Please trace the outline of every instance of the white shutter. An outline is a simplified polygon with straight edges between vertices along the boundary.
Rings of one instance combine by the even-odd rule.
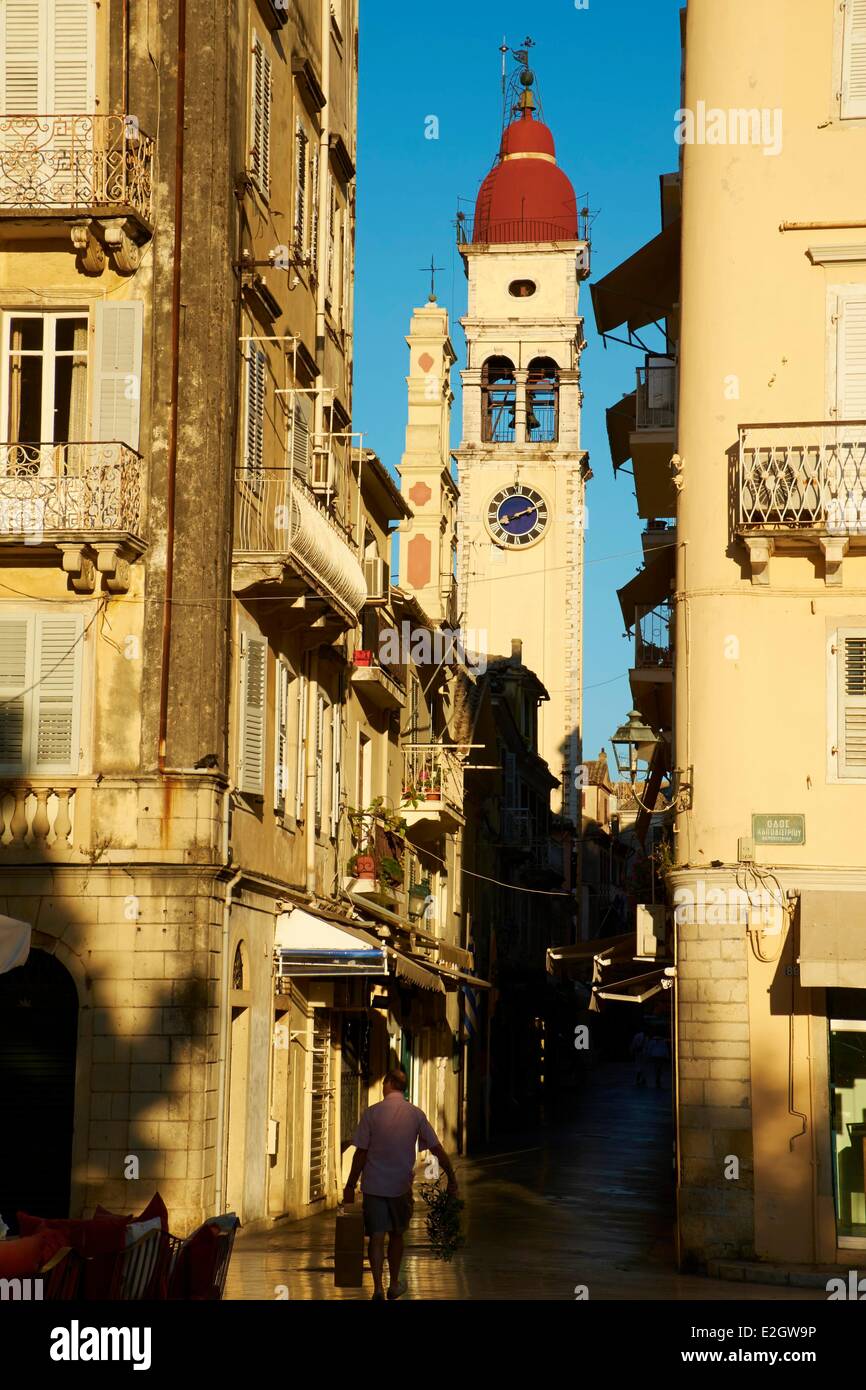
[[[318,276],[319,232],[319,181],[320,153],[318,143],[314,143],[311,162],[310,199],[311,208],[310,213],[310,261],[313,274]]]
[[[844,629],[839,632],[837,642],[838,694],[838,721],[837,752],[838,774],[840,778],[866,778],[866,630]]]
[[[0,58],[2,65],[2,97],[4,114],[42,114],[47,100],[44,87],[45,72],[42,57],[44,49],[44,6],[40,0],[2,0],[3,25]]]
[[[266,715],[267,644],[264,639],[243,632],[241,636],[241,715],[239,784],[241,791],[253,795],[264,795],[264,746]]]
[[[266,200],[269,196],[271,100],[272,82],[271,63],[259,37],[253,34],[251,74],[251,129],[250,174],[256,187]]]
[[[297,695],[297,755],[295,801],[295,817],[299,820],[303,817],[305,801],[308,701],[308,682],[306,673],[302,672],[298,676]]]
[[[325,711],[325,700],[323,695],[319,694],[317,698],[316,711],[315,748],[315,822],[317,831],[321,830],[323,798],[324,746]]]
[[[843,118],[866,117],[866,0],[846,0],[843,45],[842,102],[841,114]]]
[[[330,814],[330,837],[335,839],[337,835],[340,813],[341,788],[342,770],[342,709],[340,704],[335,702],[331,707],[332,719],[332,780]]]
[[[288,730],[289,696],[291,673],[287,663],[281,657],[276,664],[275,750],[274,767],[274,809],[280,813],[285,812],[288,774]]]
[[[39,774],[77,771],[79,763],[79,706],[81,681],[82,623],[79,615],[40,615],[36,619],[35,668],[36,682],[33,697],[34,744],[32,751],[32,771]]]
[[[331,177],[329,183],[328,218],[328,236],[326,282],[329,296],[333,296],[336,229],[338,208],[335,184]]]
[[[866,294],[860,295],[847,295],[839,299],[837,378],[837,418],[866,420]]]
[[[260,480],[263,468],[266,385],[266,355],[253,344],[247,344],[248,350],[245,362],[245,425],[244,448],[244,471],[253,479]]]
[[[28,685],[28,636],[30,625],[26,618],[0,619],[0,771],[7,773],[24,771],[25,725],[27,702],[24,692]]]
[[[95,67],[93,37],[94,6],[91,0],[53,0],[47,38],[47,112],[53,114],[83,114],[92,112],[95,104],[95,94],[92,87],[92,76]]]
[[[95,353],[96,373],[93,414],[93,439],[98,442],[119,441],[138,451],[142,358],[143,302],[138,300],[116,302],[98,301],[95,312]]]
[[[303,397],[296,400],[293,413],[292,451],[292,465],[295,473],[305,481],[308,481],[310,457],[310,436],[307,401]]]
[[[301,121],[299,119],[296,127],[296,176],[294,222],[295,245],[303,252],[306,243],[307,166],[307,153],[308,137]]]

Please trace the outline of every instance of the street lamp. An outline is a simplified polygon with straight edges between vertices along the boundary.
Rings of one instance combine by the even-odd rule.
[[[633,709],[629,714],[626,723],[620,726],[610,740],[613,747],[618,771],[621,776],[628,777],[633,786],[636,780],[639,761],[650,763],[659,739],[650,727],[643,721],[639,712]]]

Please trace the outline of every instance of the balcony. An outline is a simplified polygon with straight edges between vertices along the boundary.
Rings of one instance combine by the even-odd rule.
[[[508,219],[491,219],[486,215],[478,217],[458,211],[456,219],[456,238],[459,249],[507,244],[532,244],[561,241],[568,243],[575,243],[573,224],[569,225],[567,216],[558,223],[556,217]],[[589,274],[589,214],[587,209],[580,209],[578,213],[578,243],[586,243],[585,263],[581,268],[583,274]]]
[[[401,709],[405,706],[405,688],[401,678],[403,669],[399,666],[390,671],[379,659],[377,654],[370,650],[356,649],[351,677],[351,683],[361,699],[367,701],[376,708],[393,711]]]
[[[154,140],[141,130],[134,116],[81,114],[47,115],[22,114],[0,116],[0,228],[7,223],[6,235],[21,235],[8,227],[24,220],[37,223],[50,235],[53,223],[74,221],[71,240],[81,256],[83,269],[89,273],[100,273],[108,250],[121,274],[131,274],[140,264],[141,245],[152,236]]]
[[[643,669],[658,670],[669,669],[673,666],[671,636],[671,612],[669,604],[665,603],[652,608],[636,610],[636,666]]]
[[[463,807],[463,764],[453,751],[439,744],[410,745],[404,749],[403,789],[400,812],[409,830],[421,838],[440,835],[458,829],[464,824]]]
[[[67,858],[72,850],[73,812],[76,788],[33,785],[27,779],[0,782],[0,858],[17,860]]]
[[[116,442],[0,444],[0,548],[20,556],[22,548],[52,548],[62,555],[62,568],[72,576],[73,587],[79,592],[93,592],[97,572],[104,574],[109,591],[125,593],[129,585],[129,562],[145,549],[142,533],[143,458],[127,445]]]
[[[236,470],[235,476],[234,543],[235,588],[239,593],[250,589],[277,590],[283,595],[295,596],[302,605],[308,596],[319,599],[344,626],[355,626],[367,598],[367,584],[347,531],[317,501],[311,490],[289,469]]]
[[[637,369],[635,432],[659,431],[672,432],[676,425],[676,404],[677,368],[674,363],[668,361],[648,365]]]
[[[647,721],[656,729],[670,728],[672,719],[673,651],[671,623],[672,615],[670,603],[665,601],[653,606],[638,606],[635,610],[635,664],[629,674],[631,692],[635,706]]]
[[[504,846],[522,849],[528,853],[532,851],[534,830],[532,812],[526,808],[504,807],[501,814],[500,831],[501,842]]]
[[[768,583],[768,563],[773,552],[813,547],[823,551],[827,584],[840,585],[842,559],[849,549],[866,550],[866,421],[834,421],[740,425],[735,478],[735,530],[748,547],[753,583]]]

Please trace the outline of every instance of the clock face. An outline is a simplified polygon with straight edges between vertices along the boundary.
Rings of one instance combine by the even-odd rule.
[[[547,503],[540,493],[531,488],[518,485],[513,485],[502,489],[493,496],[488,505],[486,520],[489,531],[497,544],[513,548],[525,547],[540,539],[548,525],[549,517]]]

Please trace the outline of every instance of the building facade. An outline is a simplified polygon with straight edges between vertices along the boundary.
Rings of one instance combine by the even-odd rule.
[[[676,519],[674,565],[648,555],[637,599],[655,606],[673,578],[673,715],[670,759],[675,817],[674,861],[667,881],[677,940],[675,1017],[680,1258],[701,1265],[725,1257],[792,1264],[850,1263],[866,1245],[863,1166],[866,967],[864,963],[863,764],[860,737],[864,619],[861,501],[866,433],[866,248],[856,180],[866,141],[862,6],[772,1],[720,10],[705,0],[690,0],[684,18],[685,65],[680,121],[683,216],[603,283],[595,301],[600,329],[612,328],[610,289],[631,290],[630,328],[641,327],[639,296],[668,320],[667,342],[647,368],[665,374],[637,408],[663,407],[668,433],[657,449],[609,415],[613,448],[631,447],[641,516]],[[637,706],[660,733],[664,722],[647,703]],[[663,209],[670,206],[674,176],[662,181]],[[677,380],[676,395],[661,389],[669,375]]]

